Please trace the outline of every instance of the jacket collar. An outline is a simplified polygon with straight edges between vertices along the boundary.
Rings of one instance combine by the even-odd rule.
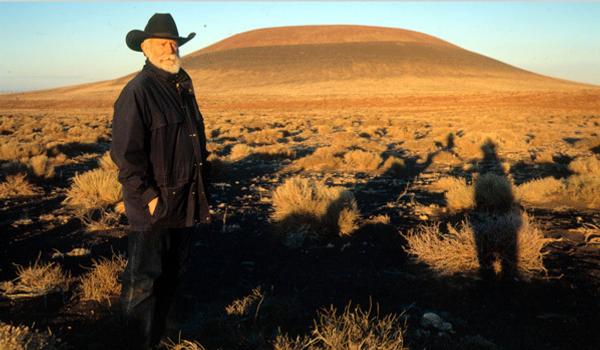
[[[143,70],[147,71],[170,83],[176,83],[183,82],[190,79],[188,74],[181,67],[179,72],[174,74],[159,68],[150,62],[147,58],[144,66]]]

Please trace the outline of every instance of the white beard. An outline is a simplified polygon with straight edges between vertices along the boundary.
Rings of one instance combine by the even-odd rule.
[[[179,56],[174,54],[156,60],[149,58],[152,64],[153,64],[159,68],[168,72],[174,74],[178,73],[181,67],[181,60]]]

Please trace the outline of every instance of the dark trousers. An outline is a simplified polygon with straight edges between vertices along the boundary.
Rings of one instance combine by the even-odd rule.
[[[188,260],[192,236],[196,228],[154,228],[149,231],[129,231],[128,236],[128,260],[126,268],[122,276],[122,289],[120,299],[123,317],[127,331],[126,338],[130,349],[147,349],[156,345],[164,334],[169,322],[175,321],[175,298]]]

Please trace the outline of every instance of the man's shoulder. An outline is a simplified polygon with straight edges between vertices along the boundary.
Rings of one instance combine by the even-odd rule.
[[[142,70],[136,74],[133,78],[126,83],[121,92],[121,95],[128,94],[138,94],[143,93],[144,90],[147,89],[150,78],[147,73]]]

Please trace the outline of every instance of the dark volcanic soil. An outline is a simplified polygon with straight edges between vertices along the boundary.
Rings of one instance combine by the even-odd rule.
[[[569,234],[568,229],[580,227],[583,222],[600,224],[600,212],[556,212],[549,210],[530,210],[548,235],[564,239],[548,245],[545,259],[548,275],[525,281],[486,285],[475,276],[440,277],[408,257],[402,249],[404,242],[400,233],[421,223],[414,213],[414,205],[444,204],[440,195],[417,190],[435,174],[431,169],[405,174],[402,178],[357,176],[350,184],[342,174],[327,177],[331,183],[345,183],[354,191],[363,217],[379,214],[390,214],[393,227],[383,225],[364,228],[351,238],[334,238],[321,242],[314,242],[298,250],[286,249],[274,238],[268,221],[271,208],[267,194],[283,180],[275,172],[281,162],[248,159],[236,163],[227,179],[213,183],[215,221],[197,235],[180,303],[182,338],[197,340],[209,349],[248,349],[265,348],[274,339],[278,328],[291,335],[308,334],[317,310],[333,305],[341,311],[348,302],[368,308],[370,304],[378,304],[381,315],[392,313],[401,314],[406,323],[406,339],[411,349],[600,349],[600,250]],[[87,233],[61,204],[67,182],[62,187],[46,186],[44,196],[5,201],[0,204],[0,231],[2,235],[0,280],[14,279],[14,263],[28,265],[40,252],[42,261],[49,261],[55,249],[64,252],[76,247],[89,247],[93,254],[87,258],[67,257],[56,260],[75,276],[80,276],[91,263],[91,259],[125,251],[126,237],[124,227],[105,232]],[[54,295],[39,299],[14,301],[0,300],[0,317],[1,321],[32,325],[39,329],[50,328],[70,349],[120,349],[123,342],[116,299],[111,306],[79,302],[72,291],[64,295]],[[224,307],[259,286],[266,295],[262,308],[250,319],[228,317]],[[453,325],[453,332],[441,332],[421,327],[421,317],[426,312],[434,312]],[[52,213],[55,219],[45,222],[38,221],[39,215]],[[406,195],[397,200],[409,181],[413,184]],[[24,217],[33,220],[19,225],[13,224]]]

